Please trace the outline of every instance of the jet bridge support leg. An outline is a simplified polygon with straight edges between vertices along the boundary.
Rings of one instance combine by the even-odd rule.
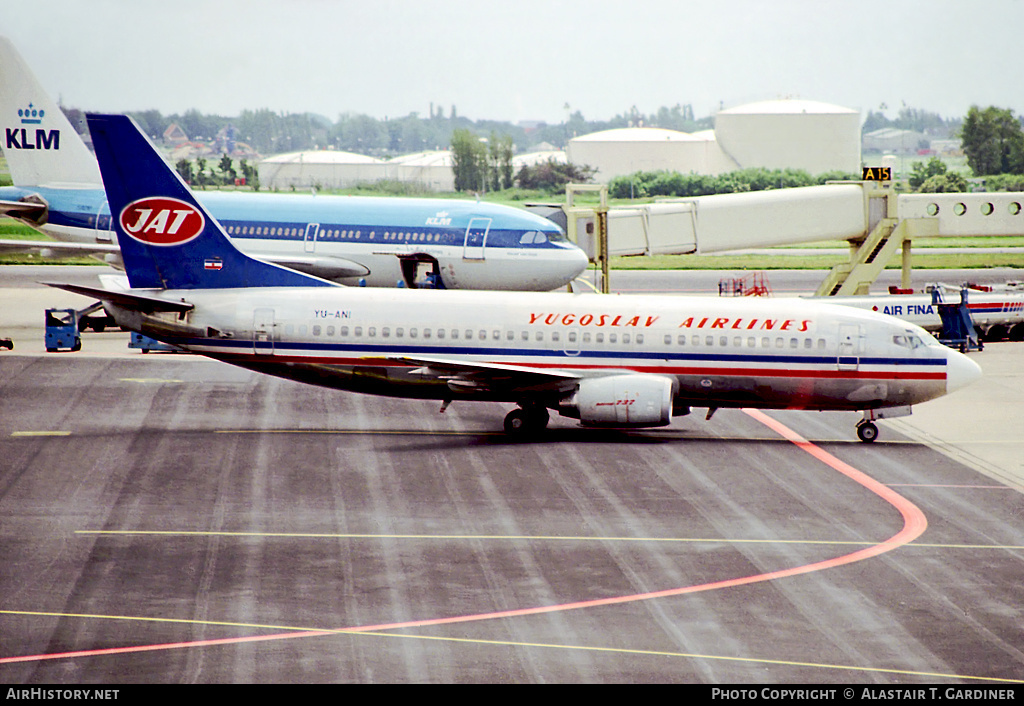
[[[851,261],[836,265],[817,290],[816,296],[852,296],[869,294],[871,286],[898,250],[902,249],[902,262],[903,270],[901,281],[904,288],[909,288],[911,268],[911,242],[916,237],[938,235],[937,222],[932,219],[915,218],[899,220],[892,218],[883,218],[865,240],[851,243]]]

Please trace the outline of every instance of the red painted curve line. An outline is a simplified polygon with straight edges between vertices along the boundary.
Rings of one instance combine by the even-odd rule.
[[[812,443],[784,425],[758,410],[744,409],[745,413],[769,427],[810,455],[874,493],[896,508],[904,519],[904,527],[889,539],[874,546],[819,562],[766,573],[659,591],[563,604],[424,620],[368,625],[331,630],[291,632],[281,634],[174,643],[0,658],[0,664],[170,649],[176,649],[293,638],[321,636],[346,632],[369,632],[441,625],[535,615],[634,602],[683,595],[780,579],[850,564],[878,556],[905,545],[922,535],[927,527],[927,521],[922,511],[915,505],[894,491]]]

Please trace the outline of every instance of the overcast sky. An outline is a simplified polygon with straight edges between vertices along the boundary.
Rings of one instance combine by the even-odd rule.
[[[1024,0],[579,0],[164,0],[0,0],[0,31],[11,39],[49,92],[68,106],[101,111],[157,109],[166,115],[191,109],[233,117],[245,109],[319,113],[335,121],[344,112],[365,113],[378,118],[428,114],[432,103],[471,119],[563,121],[567,106],[592,120],[608,119],[635,106],[645,114],[676,103],[691,104],[698,118],[718,109],[778,97],[799,97],[867,111],[886,103],[892,118],[903,104],[953,117],[963,116],[972,104],[1000,106],[1024,113]]]

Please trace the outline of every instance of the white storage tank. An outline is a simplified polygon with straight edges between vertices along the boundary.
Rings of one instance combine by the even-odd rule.
[[[576,137],[569,141],[566,152],[570,163],[593,167],[598,170],[593,179],[596,183],[606,183],[614,177],[632,174],[636,172],[665,170],[685,173],[706,173],[707,140],[682,132],[658,128],[636,127],[607,130]]]
[[[761,167],[771,169],[800,168],[814,175],[836,170],[859,174],[861,163],[860,113],[856,110],[814,101],[787,99],[752,103],[720,111],[715,118],[715,133],[719,146],[743,168]]]

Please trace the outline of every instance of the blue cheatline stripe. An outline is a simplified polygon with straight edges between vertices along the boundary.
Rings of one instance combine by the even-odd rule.
[[[470,356],[545,358],[563,360],[569,364],[578,359],[612,359],[626,364],[630,361],[648,361],[736,363],[822,365],[836,365],[838,355],[820,356],[781,356],[742,354],[706,354],[702,353],[606,351],[584,350],[572,354],[559,350],[543,350],[524,348],[494,347],[457,347],[433,345],[384,344],[357,344],[274,341],[273,346],[274,352],[279,355],[310,353],[336,353],[394,355],[427,355],[457,357]],[[881,365],[946,367],[946,358],[919,359],[883,357],[853,357],[848,362],[863,365]],[[187,339],[174,342],[187,346],[205,346],[243,350],[252,350],[252,340]],[[844,362],[850,357],[843,356]]]

